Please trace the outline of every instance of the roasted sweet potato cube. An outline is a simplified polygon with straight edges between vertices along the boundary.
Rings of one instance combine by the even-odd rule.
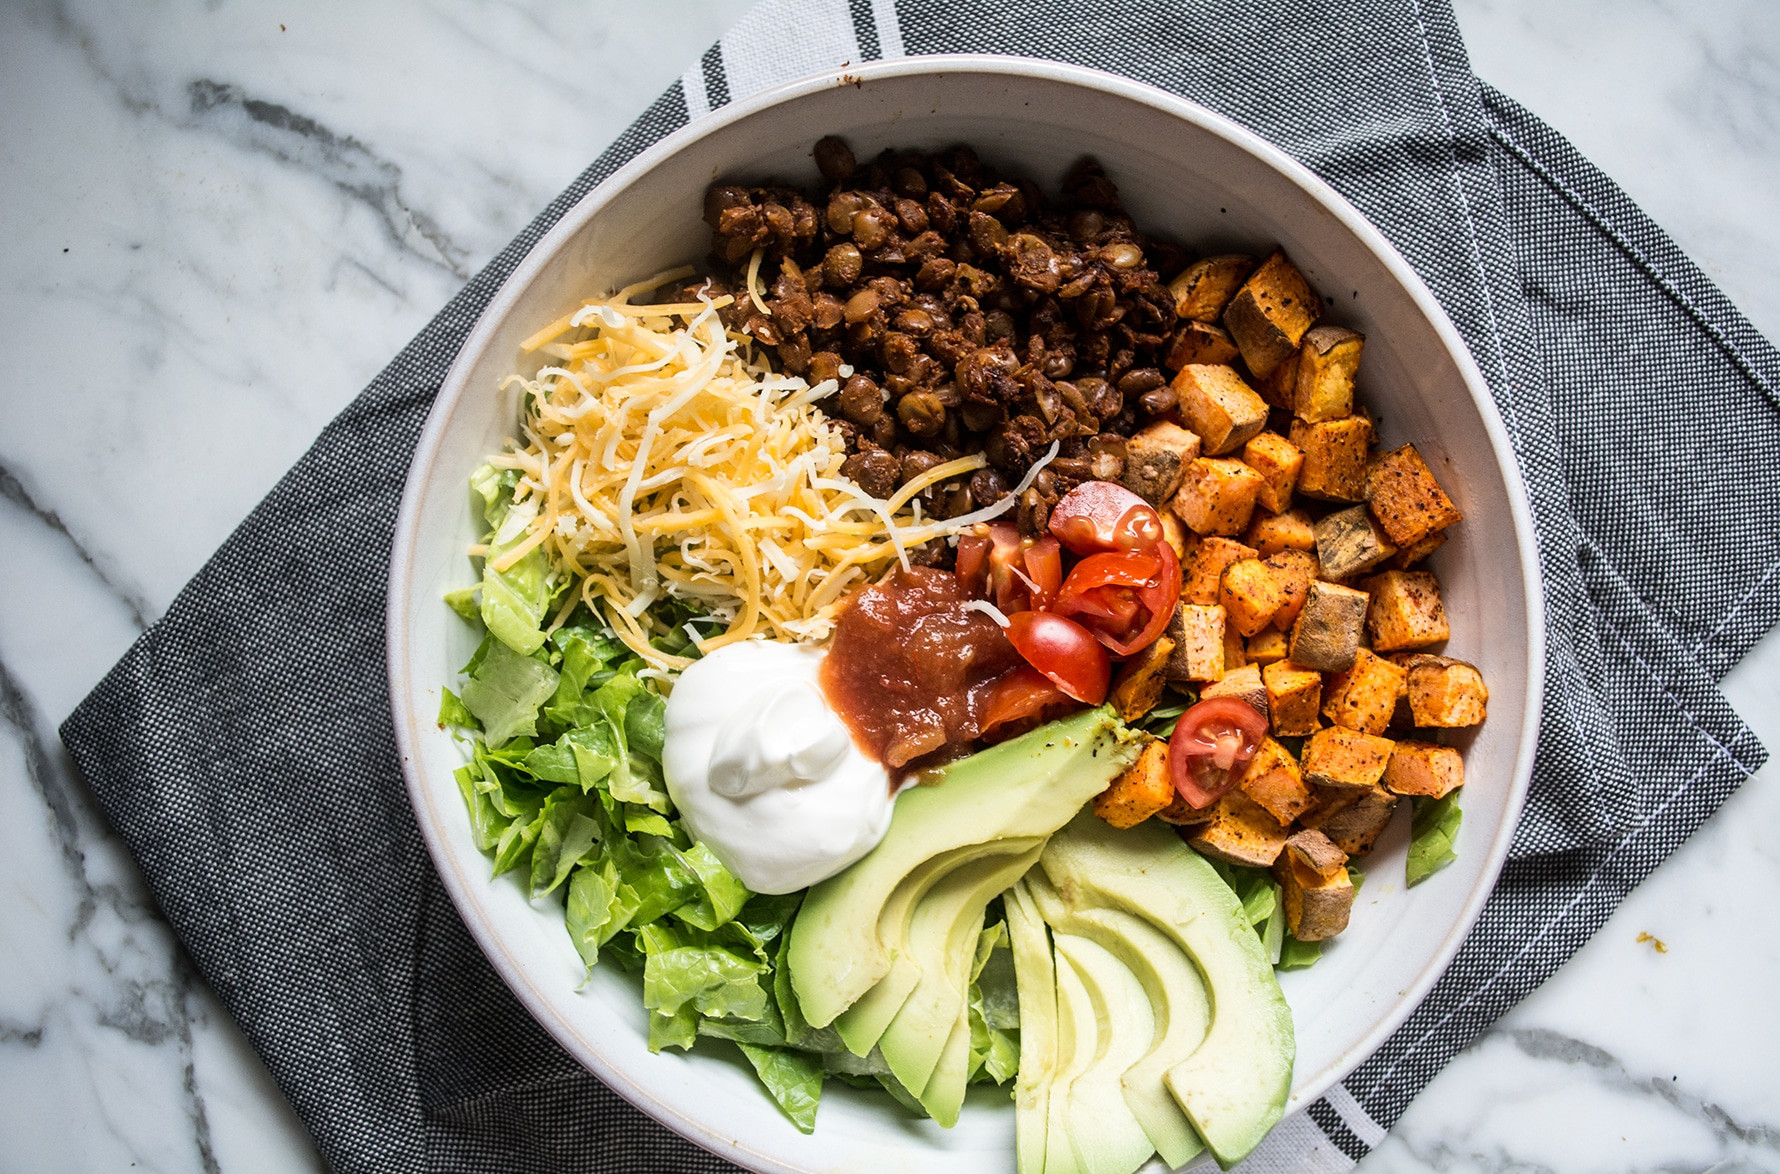
[[[1154,708],[1166,684],[1165,669],[1174,647],[1174,640],[1163,634],[1121,667],[1109,692],[1107,699],[1125,722],[1133,722]]]
[[[1279,736],[1306,736],[1315,733],[1319,726],[1319,711],[1323,679],[1319,672],[1283,660],[1262,666],[1262,677],[1268,700],[1270,720],[1273,733]]]
[[[1257,393],[1272,407],[1291,412],[1295,399],[1300,352],[1295,351],[1279,363],[1267,377],[1257,379],[1255,386]]]
[[[1292,409],[1297,417],[1313,423],[1343,418],[1352,414],[1354,381],[1364,341],[1363,336],[1339,326],[1321,325],[1307,331],[1300,345]]]
[[[1225,609],[1228,622],[1234,630],[1244,637],[1253,636],[1268,626],[1285,599],[1285,592],[1269,567],[1256,558],[1247,558],[1232,564],[1224,571],[1219,592],[1219,601]]]
[[[1455,748],[1424,742],[1406,740],[1397,742],[1383,779],[1385,789],[1399,795],[1441,798],[1464,784],[1464,770],[1462,756]]]
[[[1319,580],[1311,582],[1305,601],[1291,628],[1288,646],[1290,658],[1302,666],[1326,672],[1343,671],[1352,666],[1358,649],[1369,597],[1364,592]]]
[[[1457,523],[1463,516],[1438,483],[1427,464],[1413,445],[1405,445],[1377,458],[1366,473],[1365,494],[1369,508],[1393,543],[1400,548],[1415,544],[1432,533]]]
[[[1299,765],[1290,752],[1271,737],[1265,737],[1238,780],[1237,786],[1283,825],[1289,825],[1313,804],[1312,793],[1303,780]]]
[[[1256,267],[1255,259],[1249,255],[1227,254],[1207,257],[1195,262],[1170,282],[1168,288],[1174,296],[1176,313],[1179,318],[1214,323],[1221,317],[1234,294]]]
[[[1446,543],[1447,535],[1445,531],[1435,531],[1412,545],[1400,549],[1386,564],[1392,569],[1405,570],[1414,568]]]
[[[1192,826],[1210,822],[1215,813],[1215,806],[1209,806],[1203,809],[1194,808],[1177,790],[1175,797],[1168,807],[1158,812],[1155,817],[1164,822],[1177,826]]]
[[[1226,674],[1247,666],[1246,646],[1242,637],[1229,622],[1226,614],[1224,637],[1224,666]]]
[[[1394,744],[1391,740],[1340,726],[1323,727],[1310,736],[1303,748],[1302,769],[1306,782],[1320,788],[1360,790],[1376,786],[1382,779],[1390,758]]]
[[[1232,788],[1214,805],[1212,819],[1196,827],[1188,843],[1202,854],[1225,863],[1258,867],[1270,867],[1283,850],[1288,830],[1266,810],[1239,789]]]
[[[1240,459],[1262,476],[1264,484],[1257,496],[1258,505],[1274,514],[1282,514],[1289,509],[1303,459],[1303,453],[1286,438],[1274,432],[1262,431],[1250,439],[1244,446]]]
[[[1214,682],[1222,678],[1225,671],[1225,615],[1222,607],[1181,604],[1164,635],[1175,643],[1164,670],[1164,675],[1171,680]]]
[[[1176,371],[1189,364],[1232,364],[1239,356],[1239,352],[1226,330],[1212,322],[1188,319],[1180,324],[1170,338],[1164,364],[1170,371]]]
[[[1388,824],[1399,799],[1381,787],[1375,787],[1350,793],[1328,806],[1321,803],[1302,817],[1303,824],[1321,831],[1339,848],[1354,857],[1368,852]]]
[[[1158,740],[1148,743],[1135,762],[1115,779],[1093,802],[1094,813],[1113,827],[1124,829],[1133,827],[1168,807],[1177,795],[1169,766],[1167,743]]]
[[[1315,523],[1318,560],[1324,576],[1333,580],[1345,580],[1372,570],[1396,551],[1363,506],[1355,506],[1329,514]]]
[[[1306,332],[1321,314],[1321,300],[1297,268],[1286,257],[1283,251],[1276,250],[1240,287],[1224,311],[1223,322],[1238,347],[1247,366],[1257,379],[1266,379],[1279,364],[1293,355]]]
[[[1277,514],[1257,508],[1243,537],[1244,543],[1255,548],[1260,556],[1265,557],[1283,550],[1315,551],[1314,525],[1307,512],[1301,509],[1293,509]]]
[[[1291,424],[1289,440],[1305,454],[1297,485],[1297,492],[1317,499],[1350,502],[1362,502],[1366,492],[1366,469],[1374,432],[1371,421],[1362,414],[1315,424],[1295,419]]]
[[[1414,725],[1426,728],[1455,728],[1472,726],[1484,722],[1487,712],[1488,690],[1480,672],[1468,662],[1418,653],[1396,658],[1407,670],[1407,692]]]
[[[1163,537],[1175,554],[1178,561],[1184,562],[1187,557],[1189,540],[1192,536],[1178,516],[1170,508],[1160,508],[1159,512]]]
[[[1238,667],[1227,666],[1225,674],[1219,681],[1205,686],[1200,695],[1202,699],[1229,696],[1244,701],[1264,717],[1269,715],[1269,704],[1259,665],[1245,665]]]
[[[1325,878],[1299,862],[1288,848],[1273,865],[1273,875],[1280,885],[1281,902],[1288,930],[1299,941],[1322,941],[1337,935],[1347,927],[1356,895],[1351,879],[1344,866]]]
[[[1247,640],[1245,647],[1246,658],[1251,665],[1264,666],[1286,659],[1286,634],[1275,627],[1270,627]]]
[[[1373,735],[1383,735],[1388,729],[1407,675],[1407,670],[1360,647],[1351,669],[1332,675],[1325,683],[1323,711],[1334,725]]]
[[[1266,556],[1263,561],[1273,572],[1285,597],[1273,619],[1273,626],[1283,631],[1289,631],[1307,599],[1311,583],[1319,577],[1319,567],[1314,553],[1294,548],[1282,550]]]
[[[1215,456],[1228,453],[1239,448],[1266,425],[1268,406],[1231,366],[1190,364],[1181,368],[1171,383],[1178,399],[1177,408],[1181,424],[1201,438],[1204,453]]]
[[[1127,443],[1125,465],[1121,481],[1124,486],[1153,505],[1160,507],[1179,487],[1187,464],[1200,454],[1201,437],[1169,421],[1163,420],[1152,423],[1132,436]]]
[[[1219,603],[1219,591],[1224,571],[1233,563],[1257,557],[1256,549],[1230,538],[1211,536],[1189,543],[1189,554],[1183,565],[1181,599],[1186,602],[1207,605]]]
[[[1362,586],[1371,596],[1367,619],[1367,628],[1374,650],[1384,653],[1420,648],[1449,639],[1450,633],[1437,580],[1428,572],[1388,571],[1365,580]]]
[[[1189,463],[1182,485],[1170,502],[1170,507],[1193,532],[1203,535],[1235,536],[1242,533],[1251,518],[1263,479],[1240,460],[1200,457]]]
[[[1294,834],[1288,838],[1286,851],[1296,863],[1321,878],[1327,879],[1339,874],[1345,874],[1348,856],[1321,832],[1314,829],[1305,829]]]

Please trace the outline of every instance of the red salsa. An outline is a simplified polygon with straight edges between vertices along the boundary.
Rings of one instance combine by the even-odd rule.
[[[840,617],[820,672],[821,686],[830,706],[841,716],[861,748],[894,771],[933,765],[968,751],[981,734],[985,709],[998,681],[1024,662],[990,616],[963,606],[973,594],[954,574],[932,568],[915,567],[856,593]]]

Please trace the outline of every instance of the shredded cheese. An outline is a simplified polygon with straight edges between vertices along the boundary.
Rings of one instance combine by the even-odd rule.
[[[981,454],[943,463],[907,483],[889,501],[873,497],[839,472],[846,455],[843,437],[816,405],[837,386],[776,374],[754,354],[753,340],[728,334],[715,311],[729,299],[650,306],[629,304],[632,295],[686,275],[679,271],[627,288],[610,300],[590,302],[525,341],[559,361],[530,380],[512,376],[530,394],[521,437],[492,462],[521,473],[514,499],[525,502],[526,538],[500,559],[508,566],[537,546],[580,583],[571,597],[602,613],[622,640],[658,669],[677,669],[688,663],[649,646],[659,624],[646,609],[663,596],[696,602],[721,630],[694,636],[702,652],[757,635],[780,641],[818,641],[827,638],[848,591],[907,561],[907,548],[946,537],[1005,511],[1056,452],[1055,446],[1007,498],[956,519],[922,518],[918,496],[924,489],[983,467]]]

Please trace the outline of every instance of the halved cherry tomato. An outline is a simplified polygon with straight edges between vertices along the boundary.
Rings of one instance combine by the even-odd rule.
[[[1128,656],[1154,642],[1165,630],[1180,596],[1181,570],[1171,547],[1164,540],[1143,551],[1105,552],[1086,556],[1072,569],[1059,592],[1055,609],[1060,614],[1074,616],[1116,656]]]
[[[1009,616],[1005,632],[1015,649],[1036,669],[1072,698],[1090,705],[1099,705],[1105,698],[1110,681],[1111,665],[1105,649],[1086,628],[1072,620],[1050,612],[1025,611]]]
[[[1063,545],[1076,554],[1087,555],[1103,551],[1144,550],[1161,540],[1163,535],[1160,517],[1154,507],[1123,486],[1108,481],[1087,481],[1067,492],[1050,512],[1049,529]]]
[[[957,552],[956,575],[973,594],[990,599],[1003,613],[1050,609],[1063,582],[1061,549],[1056,539],[1046,536],[1035,540],[1023,539],[1014,524],[994,523],[960,536]]]
[[[1076,703],[1047,677],[1029,664],[1021,664],[994,682],[990,687],[980,723],[980,737],[994,740],[1003,726],[1028,719],[1044,719],[1057,715],[1059,711],[1073,707]]]
[[[1226,792],[1255,753],[1267,731],[1267,719],[1247,703],[1231,696],[1200,700],[1181,715],[1169,742],[1169,760],[1174,786],[1192,807],[1199,810],[1211,805]]]

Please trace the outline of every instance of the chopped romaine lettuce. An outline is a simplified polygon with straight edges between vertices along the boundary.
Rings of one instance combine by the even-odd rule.
[[[1439,799],[1415,798],[1411,840],[1406,867],[1406,881],[1409,886],[1414,886],[1457,859],[1454,845],[1462,819],[1458,791]]]
[[[824,1075],[821,1057],[809,1053],[780,1047],[764,1047],[738,1041],[738,1045],[775,1101],[797,1128],[806,1135],[813,1131]]]
[[[514,650],[503,641],[485,640],[483,649],[479,649],[470,677],[462,686],[462,703],[481,724],[487,745],[497,747],[518,736],[532,737],[537,734],[536,720],[539,708],[555,691],[559,675],[549,664]]]

